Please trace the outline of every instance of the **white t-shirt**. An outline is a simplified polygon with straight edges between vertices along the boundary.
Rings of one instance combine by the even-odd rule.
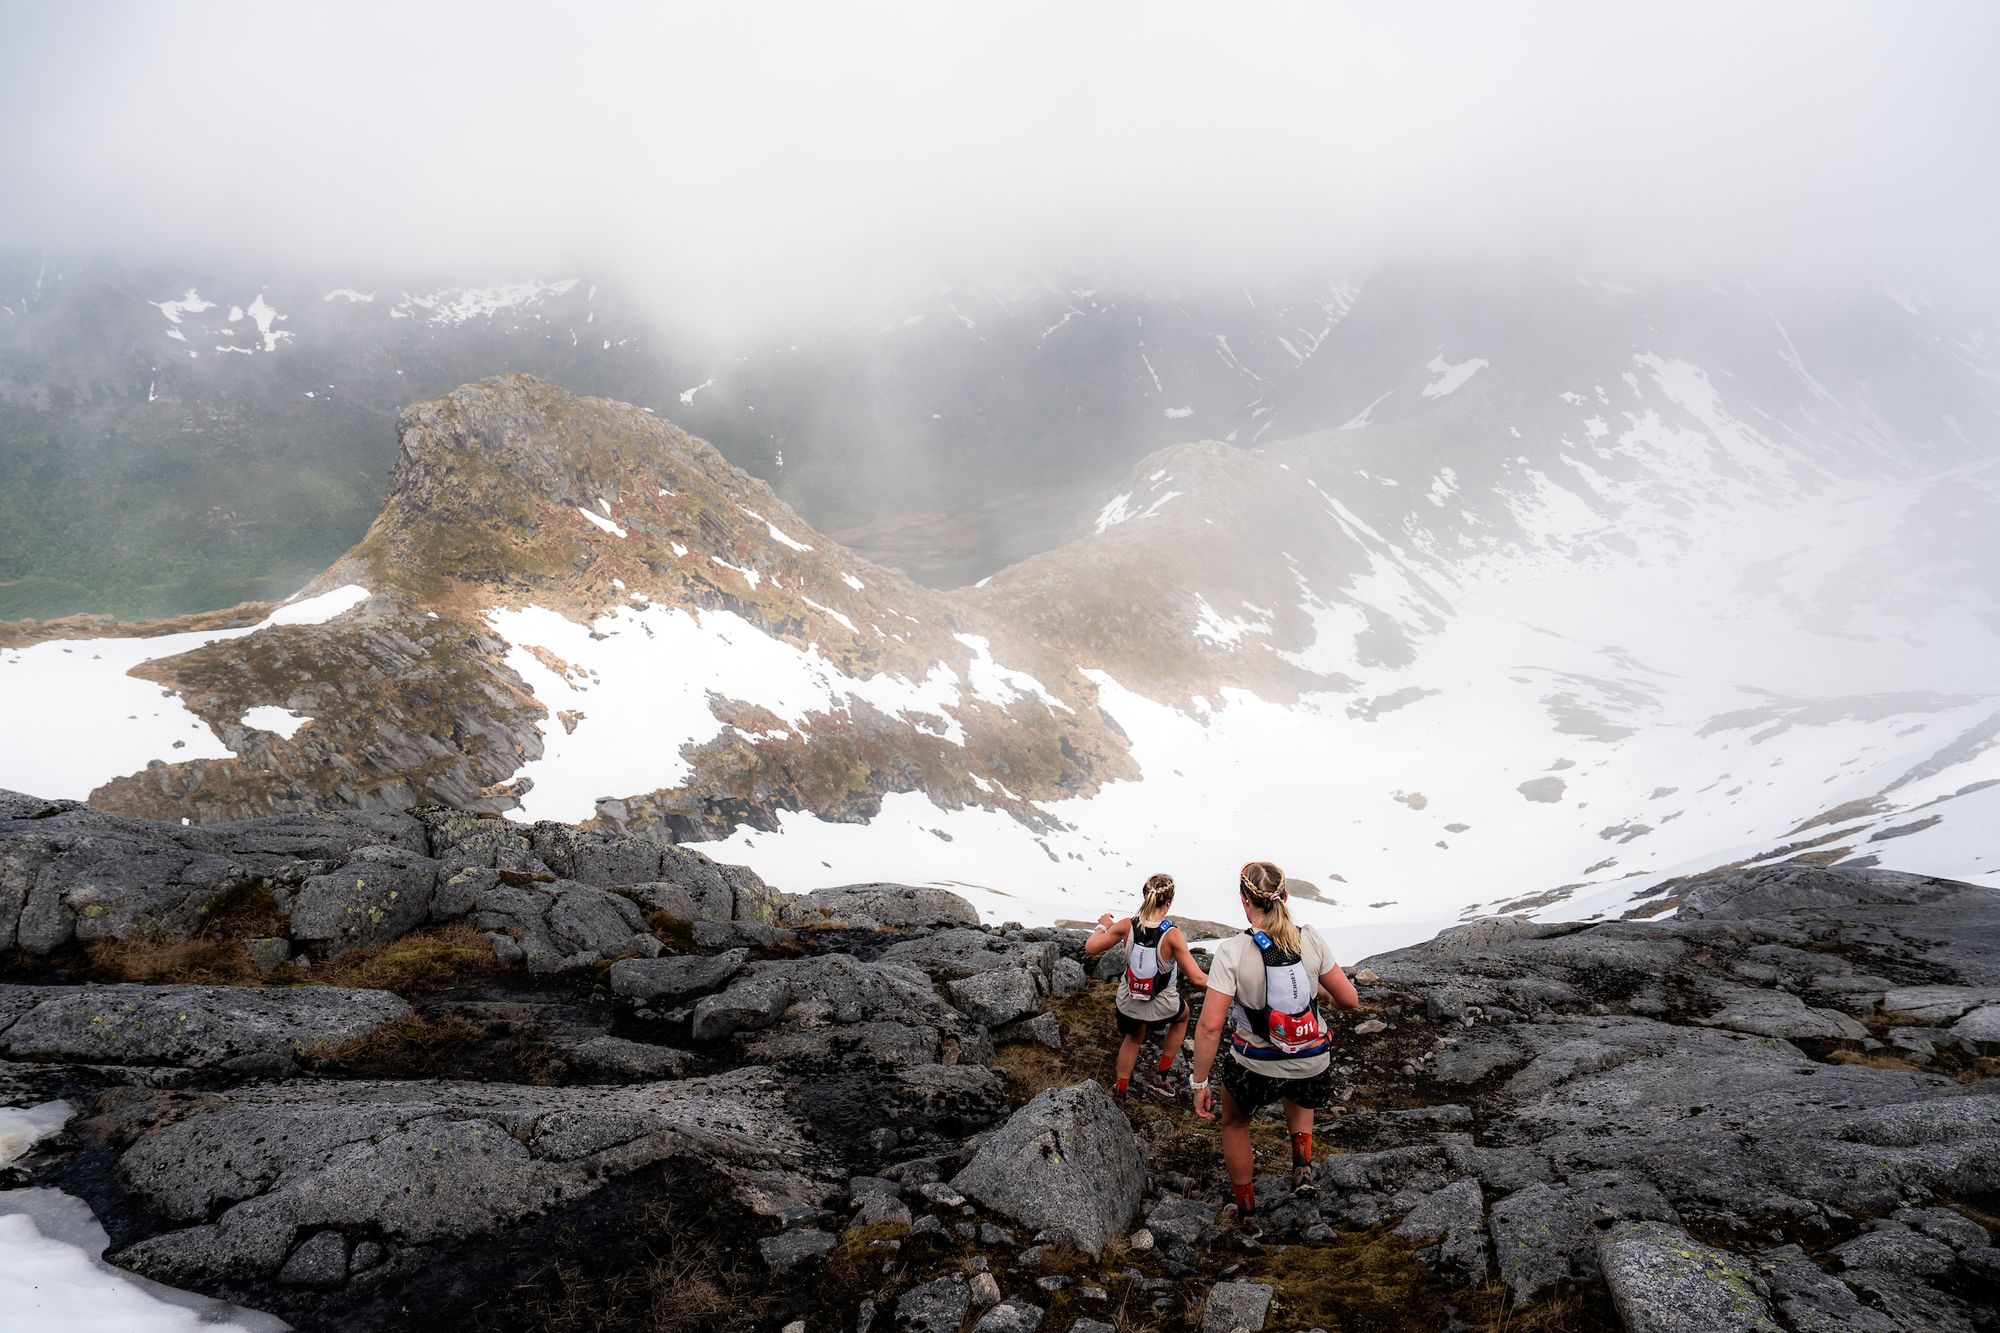
[[[1304,1078],[1328,1068],[1330,1053],[1292,1058],[1249,1058],[1238,1052],[1237,1043],[1268,1049],[1269,1043],[1252,1032],[1239,1009],[1261,1010],[1267,1002],[1263,957],[1254,940],[1246,934],[1236,934],[1216,945],[1208,971],[1209,993],[1233,995],[1231,1057],[1254,1071],[1276,1078]],[[1313,926],[1303,924],[1301,931],[1301,956],[1308,975],[1314,982],[1337,965],[1331,948]]]

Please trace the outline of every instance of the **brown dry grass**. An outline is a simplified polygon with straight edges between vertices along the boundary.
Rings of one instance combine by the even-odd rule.
[[[291,979],[300,983],[390,990],[405,996],[431,994],[457,986],[483,982],[502,970],[490,943],[469,921],[461,919],[440,926],[421,929],[378,946],[355,950],[302,971]]]
[[[242,943],[248,939],[285,934],[286,921],[265,885],[253,882],[225,891],[205,907],[200,925],[190,938],[166,941],[144,931],[121,939],[90,940],[83,951],[92,975],[105,980],[153,984],[174,983],[222,985],[263,985],[267,979],[255,967]]]

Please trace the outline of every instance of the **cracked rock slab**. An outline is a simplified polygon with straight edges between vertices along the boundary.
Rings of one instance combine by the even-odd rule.
[[[1606,1235],[1598,1246],[1599,1264],[1627,1333],[1782,1333],[1765,1299],[1765,1291],[1749,1260],[1696,1242],[1682,1229],[1654,1221],[1623,1224]]]
[[[279,1073],[294,1069],[300,1057],[321,1048],[337,1046],[413,1013],[408,1003],[386,991],[317,987],[274,989],[217,986],[103,984],[80,987],[0,986],[0,1054],[13,1060],[134,1065],[173,1065],[244,1072]]]

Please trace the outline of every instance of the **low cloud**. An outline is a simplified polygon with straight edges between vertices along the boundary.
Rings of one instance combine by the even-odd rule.
[[[2000,10],[1983,4],[1676,4],[1649,11],[1590,3],[1523,6],[789,5],[551,9],[544,5],[13,6],[1,11],[0,244],[488,278],[579,269],[621,273],[688,317],[744,323],[849,309],[886,289],[1052,269],[1195,285],[1301,272],[1355,272],[1381,260],[1545,258],[1612,273],[1895,281],[1993,299],[2000,94],[1989,74]]]

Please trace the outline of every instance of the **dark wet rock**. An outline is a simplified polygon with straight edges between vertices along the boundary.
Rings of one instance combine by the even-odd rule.
[[[696,1041],[708,1042],[721,1040],[739,1033],[769,1027],[782,1016],[791,999],[791,986],[782,972],[761,972],[736,979],[724,992],[706,997],[696,1005],[691,1024],[691,1034]]]
[[[1273,1293],[1272,1287],[1266,1284],[1247,1281],[1232,1281],[1215,1284],[1208,1292],[1201,1327],[1202,1333],[1231,1333],[1239,1329],[1257,1333],[1265,1328]]]
[[[119,1148],[117,1176],[172,1227],[125,1247],[112,1260],[139,1273],[177,1284],[272,1277],[298,1242],[318,1232],[365,1228],[403,1260],[424,1246],[497,1232],[598,1189],[608,1179],[688,1154],[749,1170],[802,1154],[805,1135],[783,1106],[783,1085],[764,1071],[751,1069],[709,1079],[634,1088],[536,1088],[427,1081],[258,1086],[189,1103],[130,1096],[101,1107],[96,1124]]]
[[[1949,1245],[1899,1224],[1890,1223],[1845,1242],[1830,1252],[1841,1269],[1872,1269],[1931,1277],[1941,1277],[1952,1272],[1958,1265],[1957,1257]]]
[[[566,1057],[581,1070],[596,1075],[633,1081],[679,1078],[694,1064],[695,1057],[688,1051],[601,1034],[565,1050]]]
[[[1797,1333],[1903,1333],[1896,1324],[1882,1313],[1863,1304],[1853,1290],[1810,1260],[1795,1244],[1764,1254],[1760,1266],[1776,1309]]]
[[[828,917],[851,925],[876,927],[979,926],[978,912],[965,899],[944,889],[876,883],[815,890],[805,895],[808,902]]]
[[[121,984],[78,987],[0,986],[0,1054],[14,1060],[129,1065],[171,1065],[242,1072],[281,1073],[294,1069],[301,1057],[351,1041],[412,1012],[408,1004],[390,992],[319,987],[293,989]]]
[[[803,1228],[784,1232],[777,1236],[763,1239],[759,1243],[760,1252],[766,1263],[773,1271],[782,1274],[809,1260],[821,1258],[836,1244],[836,1238],[827,1232],[811,1228]]]
[[[1062,1228],[1093,1255],[1128,1228],[1138,1208],[1145,1181],[1138,1144],[1121,1109],[1093,1079],[1071,1087],[1046,1090],[1012,1116],[983,1142],[970,1163],[951,1180],[953,1187],[984,1206],[1033,1228]]]
[[[1040,975],[1020,968],[982,973],[950,982],[946,988],[954,1006],[977,1022],[989,1027],[1003,1026],[1037,1010],[1045,999],[1045,984]]]
[[[609,969],[608,982],[613,993],[622,998],[659,1007],[670,1007],[718,989],[735,976],[749,958],[748,949],[737,949],[714,956],[691,955],[648,959],[628,959],[617,962]]]
[[[1038,1333],[1042,1326],[1045,1315],[1043,1308],[1017,1298],[1010,1298],[987,1311],[973,1327],[973,1333]]]
[[[895,1312],[898,1326],[910,1333],[957,1333],[972,1307],[966,1279],[956,1276],[934,1279],[904,1292],[897,1302]]]
[[[1696,1242],[1681,1229],[1658,1222],[1636,1222],[1615,1227],[1599,1244],[1599,1264],[1621,1319],[1629,1333],[1782,1333],[1764,1298],[1764,1288],[1752,1264],[1740,1257]]]
[[[349,1272],[349,1260],[346,1242],[340,1232],[329,1230],[316,1233],[297,1247],[279,1271],[278,1281],[284,1285],[324,1288],[338,1287],[345,1282]]]
[[[1453,1268],[1474,1285],[1484,1285],[1488,1269],[1484,1206],[1478,1181],[1466,1178],[1425,1197],[1409,1212],[1393,1233],[1404,1239],[1435,1246],[1437,1261]]]
[[[1031,1042],[1052,1050],[1061,1050],[1063,1042],[1060,1023],[1053,1013],[1042,1012],[996,1029],[993,1035],[996,1042]]]

